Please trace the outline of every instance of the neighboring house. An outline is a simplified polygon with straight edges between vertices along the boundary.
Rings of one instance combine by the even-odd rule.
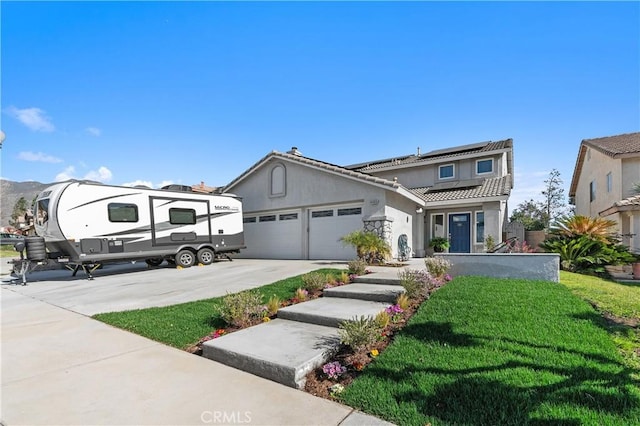
[[[355,258],[355,249],[342,244],[339,239],[351,231],[362,229],[377,232],[391,245],[393,258],[398,256],[398,238],[406,234],[414,256],[423,257],[427,251],[429,239],[438,236],[448,237],[451,242],[450,252],[480,252],[484,250],[484,236],[491,235],[500,243],[507,215],[507,202],[512,186],[513,164],[513,148],[512,139],[496,142],[487,142],[428,152],[343,167],[304,157],[295,147],[287,153],[271,152],[222,189],[243,197],[245,243],[247,247],[240,255],[248,257],[299,259],[327,259],[346,260]]]
[[[569,193],[570,201],[575,207],[575,214],[593,217],[603,217],[616,221],[623,244],[628,245],[632,251],[640,252],[640,195],[634,191],[634,185],[640,183],[640,133],[631,133],[593,139],[586,139],[581,142]]]

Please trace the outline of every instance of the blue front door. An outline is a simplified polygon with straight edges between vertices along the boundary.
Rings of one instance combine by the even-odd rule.
[[[470,223],[470,213],[464,213],[462,214],[450,214],[449,217],[450,253],[470,253],[470,232],[471,228]]]

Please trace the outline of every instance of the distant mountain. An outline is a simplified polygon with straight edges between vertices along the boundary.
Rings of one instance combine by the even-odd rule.
[[[23,197],[26,199],[29,206],[36,196],[45,188],[52,184],[48,183],[47,184],[33,181],[21,182],[17,182],[1,179],[0,180],[0,226],[8,226],[14,206],[19,199]]]

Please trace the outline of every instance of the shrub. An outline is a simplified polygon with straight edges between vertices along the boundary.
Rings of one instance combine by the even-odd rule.
[[[427,271],[421,270],[412,270],[407,268],[397,274],[405,290],[405,294],[410,298],[415,298],[427,295],[427,292],[431,286],[433,280],[431,276]]]
[[[426,257],[424,261],[426,266],[427,270],[431,276],[438,278],[442,278],[447,272],[451,268],[451,264],[448,260],[441,257]]]
[[[340,238],[343,244],[354,246],[356,250],[358,258],[368,264],[381,263],[390,257],[391,253],[391,249],[387,242],[377,234],[373,232],[369,232],[361,230],[356,230]]]
[[[391,317],[387,311],[386,310],[378,313],[375,318],[375,321],[379,328],[382,329],[386,328],[389,324],[391,320]]]
[[[273,295],[268,301],[266,306],[268,315],[275,315],[280,307],[281,305],[281,299],[275,295]]]
[[[297,302],[302,302],[306,300],[308,295],[308,291],[304,289],[300,288],[298,288],[294,294],[294,300]]]
[[[325,276],[315,272],[311,272],[302,276],[302,280],[304,285],[304,289],[311,291],[318,291],[323,289],[326,282]]]
[[[347,284],[350,282],[349,275],[348,271],[342,271],[340,275],[338,280],[340,283]]]
[[[266,309],[262,302],[262,296],[258,291],[248,290],[233,294],[229,294],[223,298],[222,304],[216,308],[222,319],[228,324],[239,327],[246,327],[251,325],[253,321],[262,317]]]
[[[543,242],[541,246],[545,251],[559,254],[562,269],[574,272],[599,273],[605,272],[604,266],[631,263],[635,257],[629,252],[628,247],[621,245],[614,235],[616,222],[601,218],[592,218],[578,215],[571,217],[564,217],[557,221],[551,231],[551,237]]]
[[[399,295],[396,301],[396,305],[397,305],[404,310],[408,309],[410,305],[410,300],[407,294],[405,293],[404,293]]]
[[[367,264],[363,261],[358,259],[357,260],[353,260],[348,262],[348,270],[349,274],[358,275],[364,275],[366,272],[366,268]]]
[[[534,253],[536,250],[532,247],[528,245],[526,241],[524,241],[521,243],[516,241],[515,244],[511,245],[508,250],[509,253]]]
[[[375,319],[364,316],[350,320],[341,322],[339,325],[339,334],[342,343],[350,347],[356,352],[367,348],[376,342],[382,330],[377,323]]]

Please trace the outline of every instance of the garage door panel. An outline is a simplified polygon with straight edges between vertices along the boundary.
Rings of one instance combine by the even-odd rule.
[[[246,249],[242,250],[239,257],[256,258],[283,259],[298,259],[302,258],[302,241],[301,220],[299,212],[289,212],[280,212],[258,216],[254,222],[244,224],[244,232]]]
[[[354,247],[350,246],[345,246],[340,240],[341,237],[355,230],[362,229],[363,224],[362,219],[361,207],[350,207],[318,209],[312,210],[309,219],[309,259],[316,259],[339,260],[350,260],[356,258],[356,251]]]

